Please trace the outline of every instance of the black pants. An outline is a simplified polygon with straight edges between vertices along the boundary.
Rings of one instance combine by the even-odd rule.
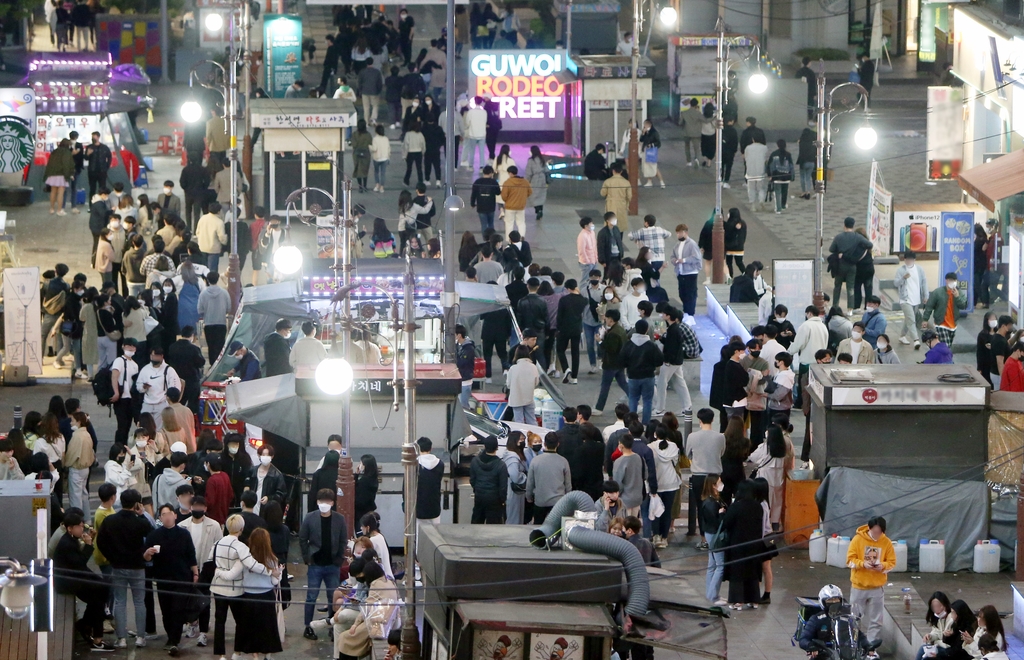
[[[330,67],[325,65],[323,69],[322,76],[320,84],[320,89],[324,90],[324,94],[327,94],[329,87],[330,82],[335,72],[335,67]]]
[[[126,445],[128,440],[130,430],[133,419],[132,410],[132,401],[130,396],[126,396],[117,401],[112,406],[117,422],[117,429],[115,435],[115,442]]]
[[[855,282],[854,309],[861,309],[862,307],[873,294],[873,285],[874,269],[872,265],[871,269],[858,268],[858,271]]]
[[[154,591],[156,586],[153,580],[155,577],[152,572],[152,567],[145,567],[145,576],[146,582],[145,587],[144,602],[146,609],[146,634],[156,634],[157,630],[156,623],[154,599]]]
[[[402,39],[400,42],[400,51],[404,60],[404,66],[408,66],[410,64],[412,57],[412,43],[411,39]]]
[[[730,278],[733,274],[733,264],[734,260],[740,274],[743,274],[745,270],[745,266],[743,262],[743,255],[730,255],[726,254],[726,260]]]
[[[181,394],[181,398],[180,403],[185,406],[195,414],[199,412],[199,398],[201,391],[201,384],[197,379],[193,378],[186,381],[184,389]]]
[[[215,609],[214,644],[213,655],[220,656],[226,655],[225,648],[225,628],[228,611],[230,609],[233,617],[236,621],[241,612],[240,608],[243,604],[236,598],[221,596],[215,596]]]
[[[223,324],[217,325],[204,325],[204,334],[208,347],[208,353],[209,361],[211,365],[216,361],[223,349],[226,336],[227,326]]]
[[[698,273],[688,275],[677,275],[677,279],[680,299],[682,301],[684,314],[695,315],[695,309],[698,296],[698,292],[697,283]]]
[[[441,168],[440,157],[440,153],[439,151],[435,153],[424,153],[424,179],[429,181],[431,177],[431,172],[434,171],[436,181],[443,181],[444,179]]]
[[[751,450],[755,449],[764,441],[764,419],[769,416],[763,411],[748,410],[750,428],[749,432],[751,443]]]
[[[547,351],[545,350],[546,342],[546,331],[541,331],[537,330],[537,350],[533,351],[532,357],[539,368],[547,369],[550,363],[547,358]]]
[[[730,155],[723,152],[722,175],[722,179],[724,183],[728,183],[731,177],[731,173],[733,165],[734,154]]]
[[[845,264],[841,264],[838,276],[834,278],[834,287],[832,299],[832,305],[841,305],[840,296],[844,282],[846,284],[847,304],[847,311],[852,310],[857,308],[855,302],[857,269],[855,265]]]
[[[423,182],[423,171],[422,173],[423,156],[422,152],[414,152],[406,155],[406,170],[404,178],[404,185],[410,185],[410,176],[414,165],[415,166],[417,177],[417,183]]]
[[[185,191],[185,219],[191,230],[194,230],[197,223],[202,214],[202,205],[205,198],[205,190],[203,191]]]
[[[690,478],[687,521],[687,535],[693,535],[698,529],[703,537],[704,531],[698,513],[698,508],[700,504],[700,499],[705,485],[706,475],[700,474],[692,474]]]
[[[103,638],[104,611],[109,595],[109,589],[104,585],[92,583],[82,583],[77,588],[75,596],[87,605],[81,621],[82,628],[88,628],[92,638]]]
[[[472,515],[471,524],[503,524],[504,520],[505,507],[498,497],[494,496],[483,496],[479,495],[475,497]]]
[[[579,373],[580,347],[580,340],[581,338],[579,334],[568,335],[560,332],[557,336],[556,350],[560,367],[563,372],[568,372],[565,354],[567,346],[570,350],[572,373],[572,378],[577,378]]]
[[[160,605],[163,625],[168,638],[167,645],[176,646],[181,643],[182,629],[187,620],[186,603],[188,595],[184,587],[177,585],[160,584],[157,593]]]
[[[533,524],[542,524],[546,518],[553,508],[554,507],[541,507],[534,505],[533,510]]]
[[[493,129],[487,129],[485,135],[485,142],[488,151],[489,159],[494,160],[495,158],[495,151],[498,138],[498,131]]]
[[[491,359],[492,355],[495,349],[501,363],[503,372],[508,366],[508,359],[507,342],[505,339],[495,340],[484,338],[482,345],[483,355],[486,365],[486,375],[488,378],[492,376]]]
[[[105,188],[107,185],[107,171],[94,172],[90,170],[88,171],[89,189],[89,197],[86,202],[87,207],[91,205],[92,199],[97,193],[99,189]]]
[[[757,603],[761,597],[758,578],[747,578],[745,579],[730,579],[728,593],[730,603],[740,603],[744,604]]]

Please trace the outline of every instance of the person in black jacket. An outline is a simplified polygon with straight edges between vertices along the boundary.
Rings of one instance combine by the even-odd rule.
[[[287,494],[286,482],[283,474],[272,462],[275,452],[274,446],[265,443],[259,449],[259,463],[252,468],[246,480],[244,488],[257,493],[258,502],[254,509],[254,513],[260,513],[262,507],[274,500],[284,505]],[[262,480],[262,488],[259,487]]]
[[[193,155],[189,150],[188,163],[183,169],[179,179],[179,183],[184,193],[185,199],[185,216],[190,228],[194,230],[197,222],[203,213],[202,209],[211,181],[209,172],[202,164],[201,152]]]
[[[502,524],[504,520],[505,504],[507,493],[508,472],[505,463],[496,455],[498,448],[498,439],[492,435],[483,440],[483,451],[473,458],[470,469],[470,481],[474,494],[474,503],[471,524]]]
[[[472,389],[476,355],[475,345],[466,328],[458,323],[455,328],[456,350],[456,364],[459,371],[462,384],[460,399],[463,408],[469,408],[469,399]]]
[[[733,405],[737,402],[745,400],[747,395],[746,391],[749,381],[749,375],[740,363],[740,359],[745,354],[746,346],[741,342],[733,342],[727,346],[729,357],[722,367],[722,404],[728,414],[743,414],[744,410]]]
[[[188,607],[188,599],[193,590],[189,583],[198,582],[199,570],[194,545],[189,531],[177,525],[176,514],[173,505],[165,504],[159,507],[158,515],[162,526],[155,529],[147,536],[143,556],[148,561],[153,561],[152,575],[157,581],[157,592],[170,655],[176,657],[181,639],[183,626],[188,621],[192,620]]]
[[[746,269],[743,261],[747,231],[747,226],[740,213],[739,208],[730,208],[724,227],[725,234],[724,238],[725,242],[726,261],[730,277],[732,277],[734,260],[741,273]]]
[[[441,490],[444,473],[444,463],[431,453],[432,443],[429,438],[422,437],[417,440],[417,445],[419,449],[416,516],[418,520],[424,520],[435,524],[440,522],[441,508]]]
[[[506,371],[510,366],[508,357],[507,344],[511,331],[511,317],[507,309],[501,309],[481,315],[482,321],[481,335],[483,355],[486,369],[486,378],[485,382],[490,383],[492,374],[491,360],[492,354],[496,349],[501,365],[502,371]]]
[[[244,490],[245,482],[253,465],[251,457],[242,444],[247,442],[244,436],[238,433],[230,433],[225,435],[223,440],[224,448],[221,455],[224,471],[229,477],[232,485],[233,497],[231,507],[238,506],[242,494]]]
[[[322,489],[337,490],[339,453],[332,450],[328,450],[324,457],[322,467],[316,470],[311,479],[309,491],[307,495],[307,513],[317,509],[317,493]]]
[[[355,503],[354,508],[355,520],[361,520],[365,514],[375,511],[377,507],[375,499],[379,486],[379,471],[375,456],[371,454],[366,454],[360,457],[360,464],[356,467],[355,486]]]
[[[335,39],[334,35],[328,34],[326,38],[328,46],[325,52],[322,68],[322,75],[319,87],[325,96],[329,96],[333,94],[333,90],[330,90],[329,85],[337,70],[339,55],[339,50],[335,43]]]
[[[96,542],[96,546],[111,565],[113,574],[115,632],[118,640],[127,639],[127,589],[131,588],[135,615],[136,631],[147,631],[147,608],[145,602],[145,565],[149,558],[145,558],[143,552],[147,535],[153,530],[152,526],[145,517],[140,492],[130,488],[120,494],[121,511],[107,516],[100,527]]]
[[[91,530],[86,532],[82,515],[77,512],[67,511],[62,523],[67,533],[61,537],[53,554],[54,580],[57,593],[76,597],[86,603],[86,611],[76,627],[83,635],[92,639],[92,650],[100,652],[113,651],[114,647],[103,641],[104,608],[109,595],[108,588],[100,582],[99,575],[94,578],[88,576],[94,575],[87,564],[94,551]]]
[[[544,347],[548,321],[546,301],[537,294],[540,284],[539,279],[532,277],[527,282],[528,294],[520,300],[516,308],[516,317],[521,330],[532,329],[537,333],[537,346]],[[538,351],[535,356],[538,365],[545,369],[548,366],[544,358],[543,351]]]
[[[813,177],[816,164],[815,132],[808,128],[804,128],[798,142],[798,152],[796,164],[800,171],[801,193],[800,198],[809,199],[814,191],[813,184]]]
[[[195,412],[198,408],[198,402],[201,389],[202,370],[206,362],[198,345],[193,327],[188,325],[181,328],[180,338],[169,345],[165,351],[165,360],[175,371],[181,379],[183,383],[180,402]]]
[[[584,175],[589,180],[595,180],[602,181],[610,177],[610,172],[607,166],[605,145],[603,143],[598,145],[585,157],[584,164]]]
[[[95,257],[101,232],[108,227],[108,219],[112,213],[109,207],[108,201],[110,190],[104,186],[99,189],[98,195],[90,194],[89,206],[90,210],[89,224],[89,228],[93,238],[93,242],[91,255],[91,265],[95,267]],[[91,171],[90,173],[90,179],[92,179]]]
[[[786,150],[786,140],[780,139],[776,141],[777,149],[771,153],[768,159],[768,173],[770,177],[774,193],[776,214],[780,214],[787,207],[789,184],[794,178],[795,168],[791,154]]]
[[[579,374],[580,352],[580,346],[583,329],[583,312],[588,309],[589,304],[586,298],[580,294],[577,281],[569,278],[565,283],[565,287],[568,293],[559,300],[556,317],[556,326],[558,330],[556,345],[556,353],[561,370],[565,373],[562,383],[576,384]],[[565,355],[566,347],[570,348],[571,362],[571,373]]]
[[[745,272],[734,279],[730,289],[730,303],[757,303],[760,298],[755,288],[755,282],[758,272],[754,262],[746,265]]]
[[[731,177],[731,172],[735,154],[739,147],[739,140],[735,125],[735,120],[731,118],[725,120],[725,123],[722,130],[722,179],[724,188],[730,188],[729,181]]]
[[[290,362],[290,347],[289,340],[292,330],[292,321],[282,318],[277,321],[274,332],[267,335],[264,341],[264,376],[269,377],[293,372]]]
[[[422,132],[425,142],[425,148],[423,157],[424,175],[424,182],[429,181],[432,170],[434,173],[437,188],[441,188],[443,177],[441,169],[441,151],[445,144],[445,134],[443,128],[438,125],[436,116],[423,125]]]
[[[604,214],[605,225],[597,234],[597,250],[599,263],[605,268],[623,258],[625,253],[622,238],[622,232],[617,228],[618,221],[616,216],[612,211]]]
[[[100,141],[101,136],[99,132],[92,132],[91,137],[91,144],[87,146],[84,152],[84,156],[88,161],[89,196],[90,202],[97,191],[107,187],[107,178],[112,160],[112,154],[109,148]]]
[[[525,267],[517,266],[510,271],[506,268],[506,272],[511,272],[511,281],[505,288],[509,301],[511,310],[517,310],[519,302],[528,295],[529,291],[528,285],[524,282],[525,272]]]
[[[563,427],[556,432],[559,441],[557,453],[565,458],[570,467],[570,474],[574,484],[579,476],[580,469],[577,459],[577,454],[581,443],[579,417],[578,409],[570,406],[563,409]]]
[[[510,249],[515,250],[517,262],[526,269],[533,263],[532,252],[529,244],[517,230],[513,230],[509,233],[508,240],[508,245],[506,252]]]
[[[496,200],[501,192],[501,188],[494,177],[494,170],[490,165],[486,165],[481,171],[481,176],[473,183],[470,204],[477,211],[481,225],[481,231],[485,233],[489,229],[494,229],[494,218],[496,207]]]
[[[765,132],[756,125],[756,117],[749,116],[745,119],[747,125],[740,137],[740,152],[743,153],[746,147],[754,142],[758,142],[763,144],[767,144]]]
[[[661,350],[650,338],[647,334],[649,326],[645,319],[639,319],[634,326],[633,334],[620,352],[620,360],[625,366],[628,380],[629,411],[637,412],[639,402],[642,396],[644,407],[642,421],[645,427],[650,421],[655,385],[655,370],[665,362]]]

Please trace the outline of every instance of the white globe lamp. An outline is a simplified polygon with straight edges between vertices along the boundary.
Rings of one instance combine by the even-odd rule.
[[[224,22],[223,17],[220,13],[212,12],[207,14],[205,21],[206,28],[211,32],[219,32],[223,28]]]
[[[346,360],[339,358],[329,358],[320,362],[315,371],[315,380],[320,390],[329,395],[339,395],[350,389],[353,379],[353,371],[351,366]]]
[[[202,108],[198,102],[194,101],[186,101],[181,107],[181,116],[184,121],[188,123],[194,123],[200,120],[202,116]]]
[[[748,86],[751,92],[756,94],[760,94],[765,92],[768,86],[768,78],[763,74],[758,72],[750,76],[748,82]]]
[[[667,6],[662,8],[659,14],[659,17],[662,24],[667,27],[675,26],[678,16],[677,10],[671,6]]]
[[[287,275],[294,274],[301,268],[303,261],[303,257],[299,248],[293,245],[283,245],[277,249],[273,256],[275,268]]]
[[[858,129],[854,136],[854,141],[857,147],[863,150],[870,150],[877,144],[877,134],[875,130],[869,126],[865,126]]]

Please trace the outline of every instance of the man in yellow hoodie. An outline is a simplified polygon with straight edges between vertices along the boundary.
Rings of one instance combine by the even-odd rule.
[[[867,628],[866,635],[870,645],[880,641],[883,619],[883,588],[887,580],[887,573],[895,567],[896,559],[893,544],[885,534],[886,522],[884,517],[872,517],[866,524],[859,527],[849,546],[846,562],[851,570],[851,586],[850,601],[852,613],[860,617],[862,622],[866,621]]]

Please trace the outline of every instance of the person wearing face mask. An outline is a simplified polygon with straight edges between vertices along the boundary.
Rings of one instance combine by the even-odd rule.
[[[916,660],[922,660],[925,656],[929,646],[936,647],[933,651],[948,648],[953,636],[953,626],[957,617],[951,616],[952,606],[946,594],[940,591],[935,591],[928,600],[928,608],[925,619],[926,623],[931,626],[930,631],[922,637],[922,645],[917,652]]]
[[[339,568],[344,562],[347,543],[347,524],[344,516],[333,510],[336,499],[335,491],[331,489],[321,489],[317,494],[317,510],[309,513],[302,520],[299,535],[299,542],[304,562],[307,566],[307,587],[304,617],[305,630],[304,637],[315,641],[317,637],[310,624],[314,616],[321,583],[325,585],[328,602],[339,585]],[[329,617],[334,615],[334,604],[329,602]]]
[[[278,468],[272,464],[274,453],[274,447],[265,443],[259,450],[259,464],[252,468],[245,482],[244,490],[256,492],[258,500],[253,509],[254,513],[259,514],[262,507],[272,500],[283,504],[286,496],[286,489],[284,476]]]
[[[703,545],[713,548],[715,544],[715,538],[720,530],[722,518],[729,505],[720,498],[724,485],[718,474],[707,474],[703,480],[700,496],[699,521],[705,540]],[[719,607],[728,605],[728,601],[719,597],[720,589],[724,576],[725,552],[710,550],[708,554],[708,564],[706,576],[706,589],[705,596],[708,601]],[[691,502],[696,498],[691,494]]]
[[[154,528],[145,516],[140,494],[130,488],[120,493],[121,510],[105,518],[96,538],[96,546],[112,567],[115,630],[117,639],[115,648],[127,648],[127,590],[131,588],[135,617],[135,630],[140,633],[136,638],[135,647],[145,647],[146,637],[142,632],[146,630],[147,609],[145,603],[145,564],[153,555],[143,556],[147,537]],[[124,449],[122,445],[120,451],[123,457]]]
[[[114,485],[117,489],[116,495],[118,499],[125,490],[134,486],[137,482],[131,470],[134,465],[134,458],[129,458],[125,446],[116,443],[111,446],[108,455],[108,460],[104,465],[104,481]]]
[[[150,413],[160,422],[159,413],[169,405],[166,394],[168,388],[173,387],[181,390],[182,383],[177,373],[168,365],[164,361],[164,350],[160,347],[153,347],[150,352],[150,363],[140,369],[136,382],[136,389],[143,393],[143,401],[141,411]]]
[[[605,199],[605,220],[610,213],[617,217],[622,223],[621,229],[628,232],[628,209],[632,194],[632,189],[630,183],[626,178],[623,166],[619,161],[611,165],[611,176],[604,181],[601,188],[601,194]],[[602,253],[599,244],[598,252],[600,257]],[[608,261],[602,261],[602,265],[606,265]]]
[[[892,345],[888,335],[883,333],[879,335],[876,341],[877,357],[878,364],[900,364],[900,361]]]
[[[990,329],[994,328],[991,337],[990,358],[992,366],[989,377],[994,389],[1002,389],[1001,382],[1011,350],[1008,339],[1013,327],[1013,320],[1011,316],[1003,315],[994,321],[986,316],[986,324]]]
[[[858,321],[853,324],[850,338],[842,340],[839,344],[836,353],[837,355],[846,353],[852,356],[854,364],[875,364],[877,361],[877,355],[865,337],[866,328],[864,322]]]
[[[639,302],[648,300],[646,293],[646,287],[643,278],[637,277],[632,279],[630,283],[631,289],[629,293],[622,302],[621,313],[622,311],[622,324],[627,330],[631,330],[642,317],[638,308]]]
[[[928,297],[922,313],[922,325],[927,324],[932,318],[932,328],[940,341],[951,347],[955,337],[959,315],[967,306],[966,290],[960,291],[957,275],[954,271],[945,274],[945,287],[935,289]]]
[[[908,251],[904,253],[904,262],[896,271],[894,281],[899,293],[899,304],[904,316],[904,321],[899,342],[909,345],[912,340],[916,351],[920,348],[920,308],[922,304],[929,296],[926,277],[923,270],[916,266],[916,253]]]
[[[598,263],[607,270],[613,264],[619,263],[625,254],[621,231],[618,226],[618,217],[616,213],[609,211],[604,214],[604,227],[598,232],[596,240]]]
[[[259,240],[259,251],[263,269],[267,272],[268,278],[274,281],[277,281],[276,273],[273,262],[273,256],[278,248],[283,236],[283,232],[280,227],[282,220],[279,215],[271,215],[264,231]]]
[[[175,511],[176,517],[176,524],[191,518],[192,503],[195,496],[195,491],[191,484],[186,483],[178,486],[175,491],[175,494],[177,499]]]
[[[157,196],[157,203],[165,213],[169,213],[181,216],[181,199],[174,192],[174,182],[170,180],[166,180],[163,185],[163,192]]]
[[[131,389],[134,381],[139,372],[139,367],[134,358],[137,346],[136,339],[126,338],[123,342],[123,354],[114,360],[111,366],[111,383],[113,387],[114,394],[110,401],[117,420],[117,430],[115,434],[115,442],[126,445],[132,421],[133,407]]]
[[[221,525],[227,520],[229,508],[233,505],[234,495],[229,475],[225,471],[225,462],[220,454],[212,454],[207,456],[205,465],[209,475],[205,483],[205,496],[207,504],[207,515]]]
[[[261,367],[259,359],[239,341],[235,340],[228,347],[228,354],[235,358],[238,362],[235,367],[228,371],[227,377],[238,377],[243,382],[257,379],[261,377]]]
[[[926,330],[922,332],[922,342],[928,349],[922,364],[953,364],[953,359],[952,352],[949,346],[938,337],[937,333],[931,330]]]
[[[505,524],[520,525],[524,523],[526,485],[528,473],[528,466],[524,452],[526,444],[526,439],[522,432],[514,431],[508,435],[505,447],[506,451],[501,458],[505,465],[508,477],[505,501]]]
[[[202,496],[195,496],[191,503],[190,515],[178,521],[178,526],[190,533],[199,567],[199,580],[196,586],[200,594],[205,597],[197,620],[187,623],[186,627],[192,627],[187,636],[192,638],[199,631],[197,645],[201,647],[207,647],[210,618],[210,584],[215,568],[213,557],[214,546],[224,537],[220,523],[207,516],[207,500]]]
[[[1024,343],[1018,342],[1010,349],[1010,353],[1006,360],[1000,386],[1000,391],[1011,392],[1024,392],[1024,366],[1022,366],[1022,359],[1024,359]]]
[[[126,278],[122,271],[122,261],[126,245],[126,234],[122,224],[122,216],[113,213],[108,219],[107,229],[109,230],[106,239],[113,251],[111,259],[111,271],[109,280],[114,286],[115,291],[119,291],[127,296],[129,292]],[[117,288],[120,280],[120,289]]]
[[[877,338],[886,331],[887,323],[886,318],[880,309],[880,305],[881,299],[877,296],[871,295],[866,298],[866,311],[861,321],[864,326],[864,337],[873,348],[876,348]]]
[[[577,259],[580,267],[581,275],[581,281],[585,281],[598,266],[597,240],[594,223],[592,219],[588,217],[582,217],[579,222],[581,230],[577,236],[576,244],[577,250]]]
[[[264,340],[264,376],[269,377],[293,372],[290,362],[290,346],[289,339],[292,333],[292,321],[283,318],[278,320],[275,326],[275,331],[267,335]]]
[[[236,433],[226,434],[224,441],[224,449],[221,457],[223,461],[223,469],[229,477],[233,493],[232,504],[237,505],[244,490],[246,481],[253,466],[253,460],[249,453],[241,444],[247,441],[243,435]]]

